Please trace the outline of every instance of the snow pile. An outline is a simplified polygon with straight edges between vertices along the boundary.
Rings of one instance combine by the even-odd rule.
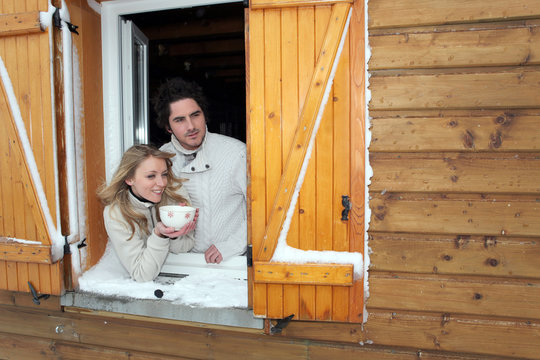
[[[109,244],[101,260],[92,268],[84,273],[79,280],[79,290],[108,296],[125,297],[140,299],[157,299],[154,293],[159,288],[163,293],[162,299],[170,301],[174,304],[180,304],[195,307],[224,308],[247,308],[248,290],[247,280],[234,279],[224,274],[214,273],[210,276],[206,275],[192,275],[177,280],[173,283],[160,283],[159,280],[141,283],[135,282],[121,265],[114,251]]]

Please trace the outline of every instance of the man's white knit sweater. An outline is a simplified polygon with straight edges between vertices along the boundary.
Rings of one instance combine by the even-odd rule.
[[[247,244],[246,187],[246,148],[245,144],[233,138],[207,131],[205,138],[199,148],[195,150],[186,150],[172,134],[170,142],[162,146],[160,150],[177,154],[172,158],[175,175],[188,180],[182,184],[187,189],[193,206],[199,208],[199,215],[195,232],[195,244],[192,252],[204,253],[212,244],[216,246],[224,260],[234,255],[239,255],[245,252]]]

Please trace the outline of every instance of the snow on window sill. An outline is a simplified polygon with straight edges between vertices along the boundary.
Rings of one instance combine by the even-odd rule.
[[[205,264],[204,254],[170,254],[159,277],[153,281],[138,283],[132,280],[120,264],[113,250],[109,246],[99,263],[79,277],[79,291],[66,293],[61,299],[61,305],[104,311],[220,325],[262,329],[264,325],[263,319],[254,318],[251,310],[247,309],[247,274],[246,259],[243,255],[218,264]]]

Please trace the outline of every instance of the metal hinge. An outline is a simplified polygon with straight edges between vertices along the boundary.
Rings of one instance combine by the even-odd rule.
[[[253,265],[253,261],[252,246],[250,243],[247,247],[246,255],[247,261],[247,265],[248,267],[252,267]]]

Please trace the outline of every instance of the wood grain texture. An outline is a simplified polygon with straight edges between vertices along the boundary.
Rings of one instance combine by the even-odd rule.
[[[532,65],[540,63],[540,23],[537,19],[528,21],[513,23],[503,22],[485,25],[476,23],[464,26],[439,26],[431,28],[411,28],[398,31],[378,32],[369,37],[370,46],[376,50],[369,62],[369,68],[374,70],[398,68],[402,69],[487,66]]]
[[[281,152],[282,158],[282,163],[285,163],[287,154],[290,147],[298,124],[298,120],[300,112],[298,101],[299,101],[298,88],[298,49],[300,40],[298,37],[298,9],[294,7],[289,8],[283,8],[281,11],[281,23],[282,29],[281,36],[282,52],[281,50],[282,79],[287,79],[287,81],[282,81],[282,144]],[[283,285],[283,314],[299,314],[299,285]],[[298,203],[292,217],[287,238],[287,244],[298,249],[299,243],[299,224]]]
[[[535,110],[529,111],[495,111],[439,113],[435,116],[418,112],[414,114],[403,112],[397,116],[388,114],[375,114],[371,121],[372,129],[371,152],[387,152],[391,151],[422,152],[453,151],[534,151],[540,149],[540,124],[538,120],[539,112]]]
[[[4,14],[0,15],[0,36],[9,36],[25,34],[32,33],[41,32],[40,20],[40,16],[38,11],[31,11],[33,12],[28,12],[12,14]]]
[[[257,255],[260,250],[260,241],[255,240],[262,238],[266,224],[265,167],[265,138],[259,138],[260,134],[264,134],[264,77],[264,11],[248,11],[248,17],[249,30],[248,53],[249,57],[246,64],[246,69],[249,76],[247,80],[249,94],[246,137],[248,155],[248,208],[250,215],[248,240],[253,244],[253,254]],[[253,311],[258,316],[267,314],[266,288],[266,284],[253,284]]]
[[[350,175],[352,209],[349,215],[349,251],[355,251],[365,254],[366,249],[364,248],[366,231],[365,226],[366,222],[364,209],[365,205],[366,181],[366,96],[366,77],[365,30],[366,24],[364,2],[356,1],[353,6],[350,27],[350,78],[351,96],[350,125],[351,141],[350,162],[351,166]],[[354,283],[349,295],[349,322],[363,322],[364,287],[363,280]]]
[[[334,127],[333,106],[334,90],[332,85],[324,109],[316,137],[313,153],[310,162],[314,162],[316,182],[315,187],[316,194],[315,198],[316,216],[316,245],[315,249],[320,251],[333,249],[333,226],[334,216],[333,205],[334,195],[332,191],[334,182],[333,173],[334,169],[333,156],[334,148],[333,137]],[[332,313],[332,286],[316,286],[315,293],[315,320],[330,320]],[[325,6],[318,6],[315,12],[316,19],[315,28],[315,47],[323,50],[325,36],[330,23],[330,18],[333,8]]]
[[[266,200],[267,228],[269,220],[268,216],[271,212],[275,197],[279,187],[282,170],[282,160],[283,156],[281,151],[282,141],[282,104],[281,85],[282,81],[281,48],[281,11],[277,9],[264,10],[264,20],[265,42],[264,46],[265,66],[264,76],[265,92],[264,96],[265,106],[265,135],[266,149],[265,153],[266,169]],[[268,284],[267,289],[267,306],[268,316],[272,318],[283,318],[283,286],[279,284]],[[265,246],[264,236],[259,257]]]
[[[351,90],[350,78],[351,56],[350,51],[351,37],[350,33],[355,28],[350,25],[334,79],[333,88],[333,96],[330,100],[333,105],[333,120],[334,124],[333,135],[334,146],[332,159],[333,165],[333,178],[332,201],[333,212],[332,219],[332,249],[336,251],[349,251],[350,247],[349,232],[349,221],[341,221],[342,203],[342,195],[351,195],[351,170],[350,166],[351,140],[350,123],[351,101],[349,94]],[[331,320],[336,321],[349,321],[349,303],[350,289],[343,287],[333,287],[332,291]]]
[[[397,351],[406,349],[418,351],[417,356],[423,357],[424,352],[435,351],[444,356],[451,358],[458,352],[460,357],[475,354],[474,358],[515,358],[525,358],[536,359],[540,358],[538,354],[540,331],[540,322],[533,320],[514,319],[510,318],[502,319],[483,316],[472,316],[444,313],[416,312],[391,310],[369,309],[369,321],[362,326],[358,324],[330,323],[323,327],[320,323],[304,322],[291,322],[281,335],[287,338],[308,339],[312,341],[319,341],[364,344],[364,348],[380,347]]]
[[[372,97],[370,104],[370,109],[438,109],[451,108],[455,109],[524,108],[538,107],[540,100],[538,96],[540,89],[540,70],[535,67],[519,67],[504,69],[496,69],[488,71],[484,69],[475,70],[467,73],[462,72],[431,74],[409,72],[391,76],[379,75],[370,77],[370,86]]]
[[[314,28],[316,20],[315,13],[315,7],[303,7],[298,9],[298,37],[303,40],[299,42],[298,52],[298,56],[299,78],[298,76],[299,96],[298,101],[300,110],[304,107],[315,65],[317,51]],[[298,207],[299,219],[299,247],[304,250],[316,248],[316,216],[315,199],[316,193],[315,170],[315,161],[310,161],[307,169],[302,188],[299,195]],[[297,319],[313,319],[315,314],[315,287],[310,285],[301,285],[299,289],[299,311]]]
[[[489,7],[482,1],[453,0],[442,3],[436,0],[408,0],[396,2],[391,0],[377,0],[369,4],[368,28],[414,26],[432,24],[465,23],[470,23],[499,20],[519,19],[532,17],[540,13],[540,4],[534,0],[522,0],[510,3],[504,0],[489,1]]]
[[[501,319],[477,316],[458,315],[446,313],[440,314],[434,313],[410,312],[387,310],[372,310],[370,314],[370,319],[366,327],[366,338],[372,340],[374,344],[381,345],[412,347],[419,349],[453,352],[457,351],[488,355],[495,357],[507,356],[513,358],[523,358],[536,359],[540,358],[538,350],[540,335],[540,323],[534,320],[510,319]]]
[[[45,244],[50,244],[51,242],[46,223],[44,212],[38,196],[36,186],[31,175],[31,171],[22,147],[20,136],[15,124],[14,116],[8,102],[7,92],[2,81],[1,89],[2,93],[0,103],[2,113],[7,115],[4,119],[4,128],[7,128],[8,138],[8,142],[12,151],[13,161],[16,166],[10,171],[20,171],[19,175],[23,184],[22,188],[30,206],[30,213],[32,214],[35,224],[38,228],[38,238],[29,240],[35,240],[40,241]],[[24,214],[24,211],[17,214]]]
[[[330,5],[338,3],[352,3],[354,0],[250,0],[250,7],[253,9],[277,8],[298,7],[304,6],[323,5]]]
[[[32,263],[52,264],[51,250],[51,246],[36,244],[28,244],[11,241],[6,238],[0,237],[0,259],[6,261],[18,261]]]
[[[479,154],[471,153],[466,154],[456,153],[427,153],[415,154],[391,153],[379,154],[373,153],[369,156],[373,172],[371,191],[414,192],[446,192],[536,194],[540,194],[540,153],[483,153]]]
[[[370,275],[370,297],[367,303],[368,308],[442,312],[454,314],[463,314],[536,319],[540,319],[540,305],[540,284],[538,280],[527,279],[523,280],[506,278],[502,279],[491,277],[474,277],[422,274],[394,273],[378,273]]]
[[[272,283],[312,284],[351,286],[353,282],[353,266],[349,264],[296,264],[265,262],[254,262],[254,282]]]
[[[369,243],[372,249],[370,270],[375,271],[390,271],[414,273],[455,274],[518,278],[540,278],[537,260],[540,255],[540,242],[538,238],[519,238],[499,236],[437,235],[432,235],[397,233],[383,233],[371,232]]]
[[[259,259],[265,261],[270,260],[276,245],[280,230],[290,203],[293,192],[314,126],[316,117],[330,73],[330,69],[334,60],[349,8],[348,4],[333,5],[333,11],[325,39],[323,43],[314,73],[299,122],[300,131],[296,132],[292,147],[283,171],[282,178],[270,216],[260,252]]]
[[[540,205],[536,196],[491,195],[463,194],[417,194],[395,193],[383,195],[379,193],[372,193],[370,203],[372,214],[370,225],[370,229],[374,231],[395,232],[451,234],[459,235],[506,236],[529,236],[538,237],[540,233],[540,224],[538,220]]]

